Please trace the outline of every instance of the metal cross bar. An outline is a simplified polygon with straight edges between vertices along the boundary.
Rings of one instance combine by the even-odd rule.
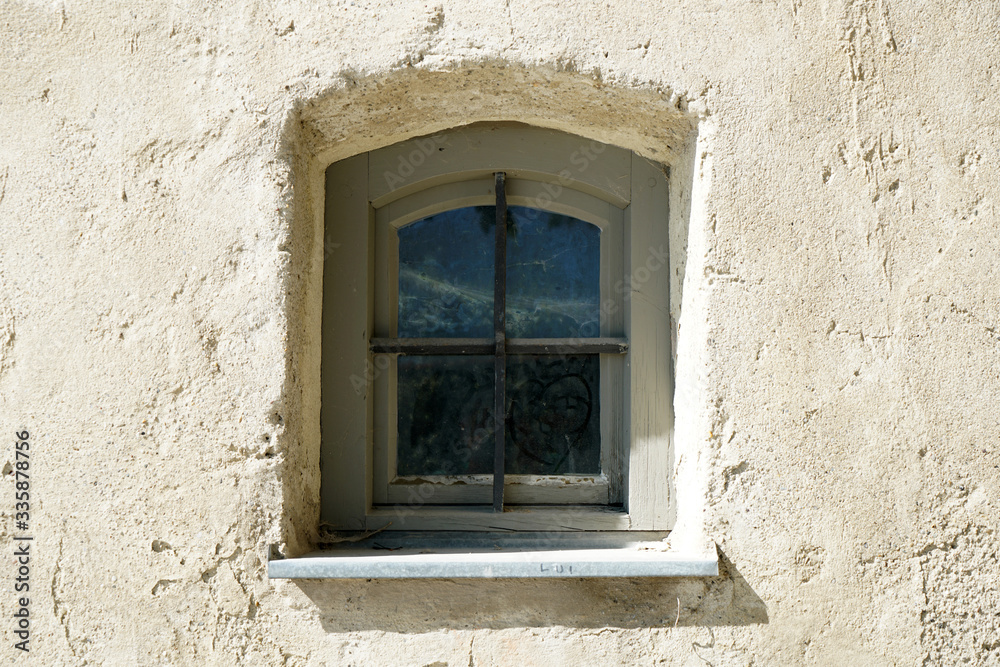
[[[412,355],[493,355],[495,351],[495,341],[491,338],[373,338],[370,342],[370,351],[377,354],[382,353]]]
[[[498,171],[495,176],[496,212],[495,246],[494,335],[495,340],[494,361],[495,376],[494,397],[494,432],[495,438],[493,490],[493,512],[503,512],[506,427],[505,392],[506,356],[505,325],[506,297],[506,246],[507,208],[505,186],[505,174]]]
[[[488,338],[373,338],[370,343],[370,351],[377,354],[428,355],[490,355],[495,353],[495,340]],[[622,354],[628,353],[628,343],[626,338],[546,338],[540,339],[518,338],[506,338],[506,355],[519,355]]]

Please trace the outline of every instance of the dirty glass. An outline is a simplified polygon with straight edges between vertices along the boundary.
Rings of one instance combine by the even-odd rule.
[[[491,474],[493,470],[494,450],[493,412],[494,390],[494,361],[492,356],[401,356],[398,360],[398,409],[397,475],[429,475]]]
[[[599,357],[595,355],[570,355],[566,356],[519,356],[507,358],[507,439],[505,453],[505,473],[510,474],[599,474],[601,470],[600,459],[599,394]]]
[[[575,218],[531,208],[513,206],[508,209],[507,286],[507,335],[511,337],[534,338],[597,337],[599,333],[600,276],[600,228]]]
[[[493,337],[493,273],[495,207],[460,208],[426,218],[399,229],[399,337]],[[494,379],[493,356],[399,356],[397,368],[397,473],[401,476],[487,474],[493,473],[493,408]],[[600,270],[600,228],[577,219],[525,207],[508,208],[507,287],[507,336],[522,338],[578,338],[599,336]],[[600,474],[599,355],[508,356],[507,360],[505,470],[506,474]]]
[[[416,356],[398,358],[398,416],[397,475],[434,475],[490,474],[493,469],[493,358],[488,356]],[[598,355],[571,355],[567,356],[518,356],[507,358],[507,412],[506,474],[600,474],[599,363]]]
[[[493,206],[461,208],[430,216],[398,229],[399,250],[398,337],[493,337],[494,244],[495,210]]]

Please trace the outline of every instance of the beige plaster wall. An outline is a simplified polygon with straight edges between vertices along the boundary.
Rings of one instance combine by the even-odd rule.
[[[618,3],[573,1],[97,3],[8,2],[0,10],[0,460],[14,464],[14,433],[27,428],[32,438],[31,655],[13,650],[14,478],[0,482],[2,660],[49,665],[598,665],[1000,664],[1000,445],[1000,237],[996,207],[1000,188],[1000,15],[994,2],[832,1]],[[702,527],[720,548],[722,577],[690,580],[433,581],[271,582],[264,576],[269,544],[295,555],[310,548],[318,509],[318,299],[322,262],[337,260],[317,223],[318,173],[331,161],[409,137],[480,120],[521,120],[623,145],[689,174],[694,193],[673,192],[688,228],[673,232],[687,268],[675,277],[679,381],[677,427],[701,491],[679,505],[680,519]]]

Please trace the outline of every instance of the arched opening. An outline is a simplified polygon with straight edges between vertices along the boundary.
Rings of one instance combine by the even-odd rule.
[[[290,319],[290,324],[315,333],[322,311],[319,265],[337,263],[340,246],[331,236],[323,211],[323,175],[326,165],[349,156],[366,154],[402,139],[416,142],[415,137],[441,129],[489,121],[506,125],[513,117],[536,126],[574,130],[582,150],[574,161],[562,158],[574,181],[565,183],[565,169],[521,169],[512,180],[514,203],[594,222],[596,218],[580,202],[589,197],[613,205],[625,200],[612,185],[594,183],[589,165],[598,164],[585,150],[587,143],[605,139],[632,149],[632,156],[668,173],[678,185],[670,190],[668,230],[672,269],[664,278],[671,297],[665,306],[671,316],[650,335],[659,340],[658,355],[670,350],[680,312],[684,270],[684,248],[690,209],[697,122],[675,100],[641,91],[597,87],[583,77],[513,70],[485,68],[463,72],[424,72],[402,73],[341,90],[301,109],[301,132],[291,138],[298,147],[307,146],[313,157],[299,161],[296,195],[290,218],[291,236],[300,238],[311,251],[305,256],[298,247],[292,251],[305,272],[298,319]],[[461,180],[427,170],[423,153],[441,147],[424,144],[424,150],[414,143],[418,151],[409,161],[397,161],[379,174],[387,190],[373,195],[366,203],[409,210],[394,217],[400,227],[460,204],[477,205],[475,197],[459,193],[461,184],[489,174],[494,165],[460,166]],[[295,361],[303,399],[304,442],[299,463],[309,469],[308,498],[298,497],[288,518],[300,536],[313,535],[319,491],[313,472],[317,469],[320,434],[307,425],[318,423],[321,399],[316,390],[320,383],[317,359],[331,352],[322,349],[312,333]],[[517,93],[537,88],[542,80],[561,88],[561,96],[526,97]],[[625,280],[647,282],[654,271],[640,263],[630,267]],[[669,516],[660,525],[673,525],[675,509],[669,487],[654,505],[667,506]],[[406,96],[411,105],[387,114],[386,102]],[[409,181],[407,164],[422,177]],[[519,179],[536,189],[517,191]],[[669,467],[657,474],[670,478],[673,454]],[[378,110],[366,115],[357,113],[361,109]],[[650,435],[669,439],[669,432]]]

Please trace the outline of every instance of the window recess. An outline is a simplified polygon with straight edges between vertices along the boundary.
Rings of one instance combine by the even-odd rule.
[[[622,149],[554,131],[511,124],[473,126],[409,141],[335,163],[327,171],[325,242],[332,248],[324,268],[322,403],[322,528],[331,548],[304,558],[270,562],[272,577],[429,576],[673,576],[717,573],[715,556],[678,555],[663,546],[674,521],[670,487],[673,386],[671,377],[666,169]]]

